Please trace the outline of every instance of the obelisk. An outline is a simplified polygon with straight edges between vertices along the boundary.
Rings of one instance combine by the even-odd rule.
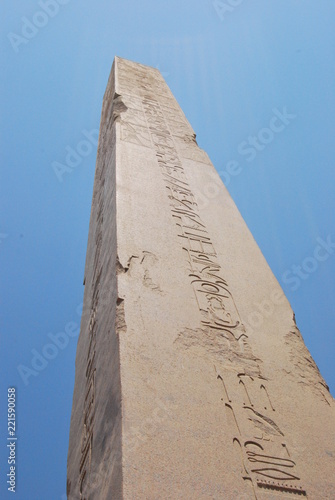
[[[205,152],[198,147],[193,130],[158,70],[115,57],[103,103],[85,271],[84,307],[76,358],[76,371],[68,457],[68,499],[130,500],[185,499],[279,500],[301,498],[320,500],[335,499],[335,403],[296,326],[292,309],[241,216]]]

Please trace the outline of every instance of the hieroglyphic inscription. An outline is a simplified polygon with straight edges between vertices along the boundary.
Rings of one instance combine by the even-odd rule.
[[[243,479],[252,489],[253,496],[257,499],[257,489],[271,490],[303,496],[307,496],[306,491],[302,488],[295,461],[292,458],[285,440],[284,434],[275,421],[276,411],[265,386],[265,381],[257,377],[251,377],[243,372],[234,377],[229,374],[217,375],[218,380],[222,384],[223,396],[222,400],[225,406],[227,420],[230,424],[234,434],[234,442],[241,458],[241,471]]]
[[[241,471],[243,479],[251,488],[253,496],[257,499],[257,492],[269,490],[306,496],[306,492],[301,485],[295,462],[291,457],[286,444],[284,434],[274,420],[275,408],[270,398],[259,360],[254,354],[250,345],[246,329],[242,322],[227,282],[222,275],[222,270],[212,241],[205,224],[201,218],[195,197],[191,190],[175,144],[181,139],[171,132],[162,110],[170,105],[178,116],[178,111],[175,102],[168,98],[157,96],[159,83],[152,85],[153,79],[148,77],[146,73],[137,69],[134,76],[137,81],[137,96],[142,96],[142,103],[148,129],[167,192],[172,216],[175,223],[180,244],[188,262],[190,279],[199,308],[201,325],[200,332],[209,333],[224,341],[226,346],[223,355],[223,364],[231,369],[222,376],[218,374],[218,380],[222,382],[224,390],[224,404],[229,418],[232,423],[233,441],[241,458]],[[197,148],[193,136],[189,134],[185,142],[186,157],[197,159]],[[192,148],[187,151],[187,143]]]
[[[88,482],[88,476],[90,471],[93,442],[93,433],[95,410],[96,365],[96,348],[97,326],[97,312],[99,300],[100,285],[102,274],[102,266],[100,257],[102,244],[102,231],[104,200],[104,185],[105,179],[104,174],[105,166],[105,162],[103,162],[101,169],[97,174],[98,191],[96,221],[95,238],[95,249],[93,269],[90,316],[88,330],[88,343],[87,360],[85,378],[85,393],[83,417],[82,439],[81,444],[81,455],[79,467],[79,484],[80,498],[84,500],[88,498],[85,492]]]

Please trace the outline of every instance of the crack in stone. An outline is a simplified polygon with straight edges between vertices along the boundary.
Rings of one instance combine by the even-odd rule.
[[[132,262],[132,260],[139,257],[135,255],[132,255],[128,260],[126,266],[123,266],[118,256],[117,257],[116,264],[116,268],[117,274],[127,273],[129,270],[131,266]]]
[[[285,370],[284,371],[292,376],[295,372],[294,379],[297,380],[297,375],[299,378],[298,383],[310,388],[314,393],[320,396],[323,401],[330,405],[328,400],[325,395],[324,390],[329,394],[329,388],[321,375],[319,370],[316,364],[312,358],[304,342],[300,332],[296,325],[295,316],[293,313],[293,328],[285,336],[285,344],[289,346],[290,350],[290,362],[294,365],[296,370],[294,372]]]
[[[120,120],[121,113],[126,112],[128,108],[127,107],[124,103],[122,99],[122,96],[118,94],[115,91],[113,98],[112,111],[111,116],[112,114],[112,123],[113,123]]]
[[[127,329],[125,318],[124,299],[118,297],[116,303],[116,315],[115,324],[116,334],[125,333]]]

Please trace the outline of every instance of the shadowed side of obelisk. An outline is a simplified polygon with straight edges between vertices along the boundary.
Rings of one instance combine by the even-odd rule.
[[[75,383],[71,421],[69,449],[68,455],[67,494],[69,500],[86,499],[122,499],[121,410],[121,399],[119,341],[115,326],[116,322],[120,322],[120,305],[117,300],[116,205],[115,175],[116,147],[114,122],[121,110],[117,98],[114,94],[114,83],[115,65],[113,64],[103,103],[93,196],[85,270],[85,291],[80,334],[77,347]]]

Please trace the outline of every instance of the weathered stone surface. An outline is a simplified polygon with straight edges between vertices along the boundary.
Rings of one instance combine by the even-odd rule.
[[[318,500],[335,498],[335,477],[334,402],[296,327],[292,310],[242,218],[206,154],[197,145],[193,131],[158,70],[116,58],[104,97],[86,262],[84,308],[76,360],[76,372],[68,460],[68,499],[109,499],[291,499],[300,497]]]

